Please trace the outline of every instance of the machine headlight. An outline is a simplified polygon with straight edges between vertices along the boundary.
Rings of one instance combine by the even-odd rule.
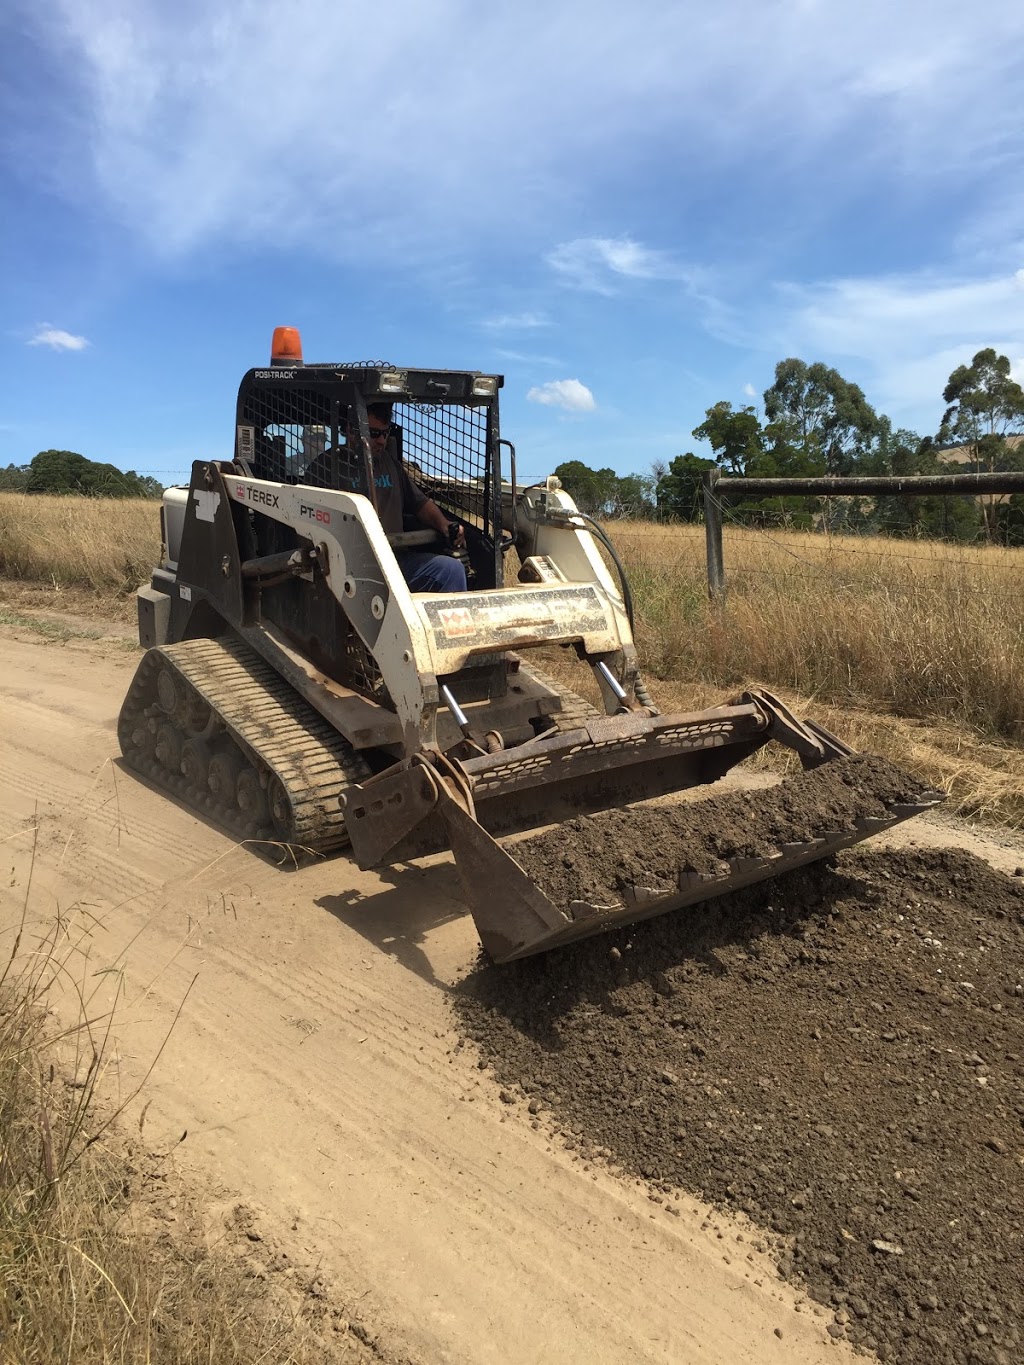
[[[487,397],[496,395],[497,389],[497,378],[494,376],[478,376],[473,380],[472,391],[473,396]]]
[[[379,383],[380,392],[403,392],[406,386],[405,375],[400,372],[389,371],[381,373]]]

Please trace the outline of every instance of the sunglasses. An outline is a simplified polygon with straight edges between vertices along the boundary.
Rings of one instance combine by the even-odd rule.
[[[368,432],[371,440],[386,439],[390,432],[390,423],[388,426],[378,427],[368,426]]]

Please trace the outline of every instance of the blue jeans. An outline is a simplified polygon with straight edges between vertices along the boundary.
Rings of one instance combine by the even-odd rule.
[[[451,556],[411,550],[397,554],[398,564],[409,587],[414,592],[429,592],[446,593],[467,591],[466,573],[461,561]]]

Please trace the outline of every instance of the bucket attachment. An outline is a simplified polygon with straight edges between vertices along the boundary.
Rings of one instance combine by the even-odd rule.
[[[501,963],[552,949],[604,931],[697,904],[822,859],[940,804],[946,798],[937,792],[924,792],[914,801],[888,805],[884,815],[856,818],[851,828],[831,831],[804,842],[783,844],[766,856],[726,859],[720,870],[708,875],[680,870],[676,887],[667,892],[636,885],[624,887],[620,899],[603,905],[572,899],[565,908],[555,905],[506,848],[501,847],[458,802],[443,796],[442,808],[464,893],[483,946],[495,962]]]
[[[619,811],[656,796],[710,784],[773,738],[798,752],[805,773],[830,763],[865,763],[841,741],[811,721],[800,721],[770,692],[747,692],[730,705],[685,715],[653,716],[644,711],[586,721],[579,729],[541,737],[515,748],[458,762],[438,753],[420,754],[410,766],[396,767],[346,791],[342,799],[353,854],[361,867],[379,866],[447,845],[453,850],[467,901],[486,952],[498,963],[527,956],[609,929],[704,901],[828,856],[940,803],[943,795],[929,791],[908,795],[910,779],[865,792],[865,799],[848,804],[833,829],[817,818],[812,836],[774,842],[757,839],[758,855],[714,858],[712,871],[695,872],[689,864],[685,823],[669,836],[679,847],[679,872],[654,888],[623,881],[620,890],[593,904],[582,895],[558,904],[542,889],[543,861],[535,878],[493,836],[554,825],[594,812]],[[714,799],[700,803],[705,828]],[[809,777],[789,779],[779,790],[784,793]]]

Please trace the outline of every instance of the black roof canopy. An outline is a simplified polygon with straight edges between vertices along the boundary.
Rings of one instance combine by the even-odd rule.
[[[504,376],[477,372],[396,367],[383,362],[360,362],[356,363],[323,363],[292,366],[279,365],[250,369],[242,379],[239,392],[240,408],[245,393],[256,387],[280,386],[283,398],[289,386],[326,390],[343,402],[357,392],[367,401],[426,402],[450,402],[466,404],[485,404],[494,400],[504,381]]]

